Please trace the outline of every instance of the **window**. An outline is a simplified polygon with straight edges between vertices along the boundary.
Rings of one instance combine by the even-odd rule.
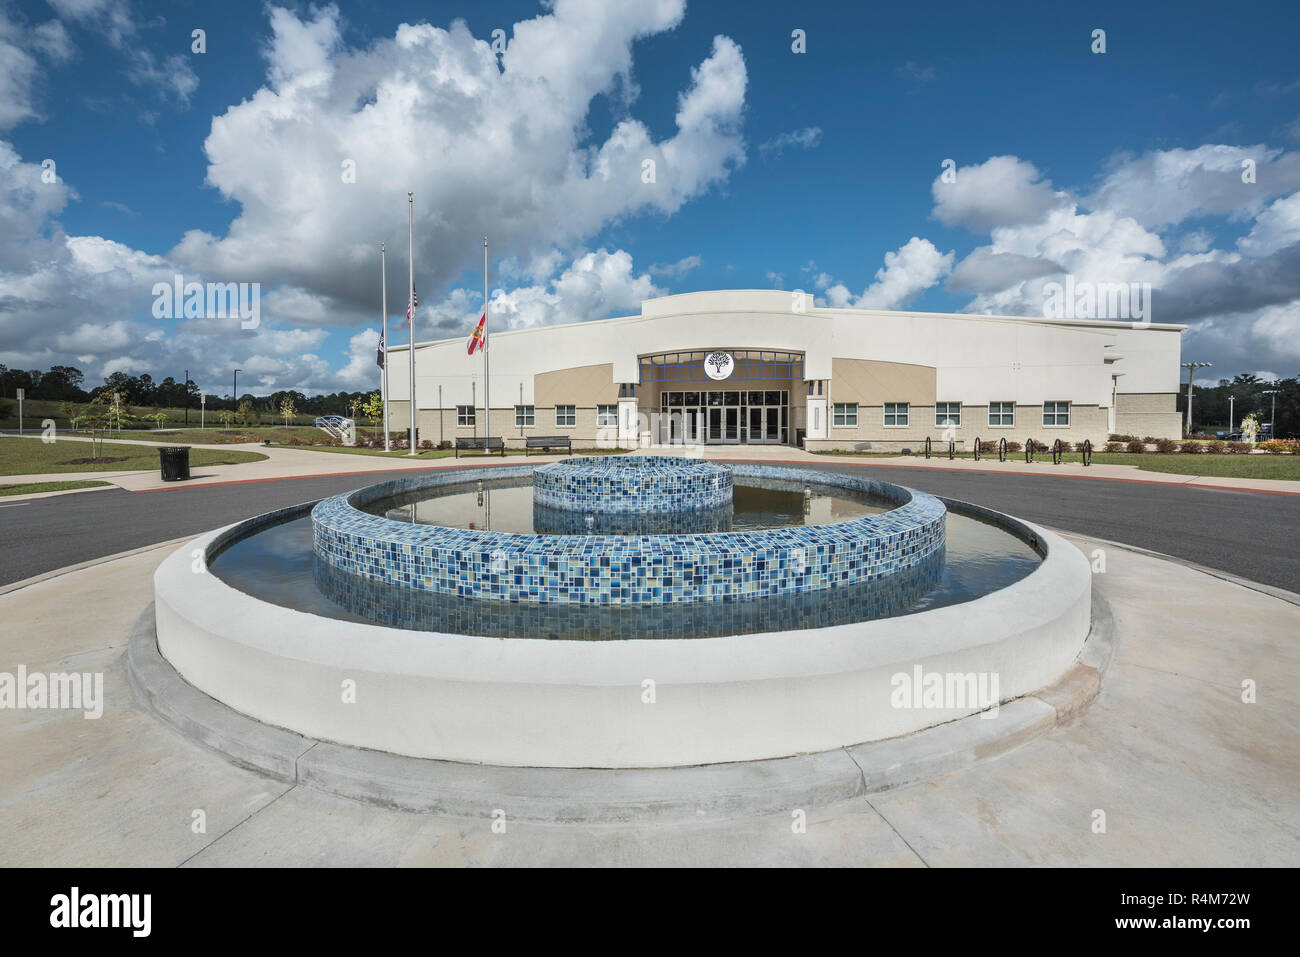
[[[1014,410],[1015,406],[1013,402],[990,402],[988,409],[988,424],[992,427],[1009,427],[1014,426],[1015,420]]]
[[[935,426],[961,426],[961,403],[957,402],[940,403],[935,404]]]
[[[576,407],[573,405],[556,405],[556,426],[576,426]]]
[[[1043,410],[1043,426],[1069,426],[1069,402],[1053,401],[1044,403]]]
[[[833,403],[833,425],[840,427],[856,427],[858,423],[858,403]]]
[[[597,410],[597,427],[616,427],[618,423],[617,420],[617,405],[598,405]]]
[[[533,426],[535,423],[535,410],[533,405],[515,405],[515,426],[520,427]]]
[[[910,403],[886,403],[884,407],[884,425],[888,427],[905,427],[909,425]]]
[[[476,424],[475,410],[473,406],[457,405],[457,427],[472,427]]]

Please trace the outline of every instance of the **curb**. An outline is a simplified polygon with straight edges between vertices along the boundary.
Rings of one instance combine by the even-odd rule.
[[[0,586],[0,597],[35,584],[95,566],[126,558],[156,549],[177,547],[193,539],[192,534],[178,538],[143,546],[47,571],[38,575]]]
[[[186,683],[157,649],[152,602],[137,619],[129,639],[125,663],[138,702],[190,741],[217,752],[234,764],[290,784],[301,785],[363,803],[404,810],[479,819],[500,809],[517,822],[602,824],[751,816],[828,805],[902,787],[963,770],[1009,751],[1076,718],[1096,696],[1116,642],[1114,620],[1106,601],[1093,593],[1093,626],[1075,665],[1053,685],[1001,706],[992,721],[978,714],[901,737],[822,752],[769,760],[689,767],[644,769],[576,769],[503,767],[414,758],[315,740],[258,722],[216,701]]]

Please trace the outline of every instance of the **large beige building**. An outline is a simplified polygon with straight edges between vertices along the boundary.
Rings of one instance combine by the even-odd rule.
[[[954,436],[960,448],[998,438],[1105,442],[1110,432],[1178,438],[1181,426],[1174,402],[1179,383],[1181,326],[1133,322],[816,308],[807,294],[765,290],[729,290],[669,296],[644,302],[639,316],[490,333],[491,434],[519,447],[527,436],[568,435],[576,448],[604,444],[799,444],[811,449],[896,450]],[[466,354],[465,338],[416,344],[416,398],[419,438],[436,442],[485,435],[483,360]],[[389,351],[391,428],[406,429],[409,421],[408,349],[394,345]]]

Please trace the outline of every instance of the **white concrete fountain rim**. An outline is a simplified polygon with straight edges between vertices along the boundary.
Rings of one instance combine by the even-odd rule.
[[[978,712],[980,707],[903,709],[890,704],[891,679],[916,668],[946,674],[998,673],[1001,700],[1013,699],[1051,683],[1072,664],[1089,631],[1091,582],[1089,563],[1077,549],[1051,532],[978,507],[964,508],[1035,539],[1045,558],[1036,570],[1012,585],[969,602],[898,617],[816,629],[696,639],[636,639],[596,642],[474,637],[412,631],[325,618],[262,602],[195,568],[195,558],[227,529],[202,535],[167,558],[155,574],[156,627],[160,652],[190,684],[248,716],[316,739],[418,757],[503,765],[553,767],[657,767],[754,760],[818,751],[905,734]]]

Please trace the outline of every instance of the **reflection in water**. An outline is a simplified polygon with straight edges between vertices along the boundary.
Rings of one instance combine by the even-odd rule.
[[[421,630],[499,637],[576,639],[683,638],[819,627],[911,613],[967,601],[1014,583],[1034,570],[1041,560],[1031,547],[996,526],[949,511],[945,551],[907,573],[849,588],[820,590],[815,593],[741,601],[634,607],[523,604],[460,598],[389,586],[347,576],[316,562],[309,514],[266,528],[230,545],[211,561],[210,570],[226,583],[261,600],[325,617]]]
[[[619,535],[708,533],[836,523],[883,512],[895,506],[845,488],[767,479],[746,478],[743,484],[734,484],[732,505],[717,509],[653,514],[574,512],[534,504],[530,479],[507,478],[441,487],[434,492],[426,488],[382,498],[361,507],[361,511],[399,521],[458,528],[528,534],[604,534]]]

